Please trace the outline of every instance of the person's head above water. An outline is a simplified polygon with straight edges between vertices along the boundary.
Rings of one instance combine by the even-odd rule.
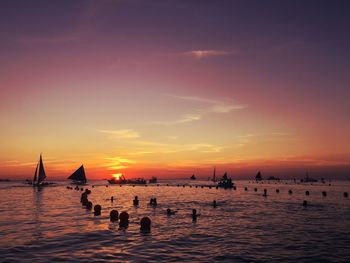
[[[121,212],[119,215],[119,225],[120,227],[124,227],[126,228],[128,226],[129,222],[129,215],[128,213],[124,211],[125,212]]]
[[[91,201],[88,201],[86,205],[86,209],[91,210],[93,205]]]
[[[94,208],[94,215],[96,216],[97,215],[101,215],[101,209],[102,209],[100,205],[95,205]]]
[[[151,221],[149,217],[143,217],[140,222],[140,230],[144,232],[149,232],[151,229]]]
[[[118,218],[119,214],[117,210],[112,210],[110,213],[110,221],[113,222],[118,221]]]

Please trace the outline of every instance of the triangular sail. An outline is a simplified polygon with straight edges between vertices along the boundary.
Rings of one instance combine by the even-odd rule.
[[[88,182],[87,181],[85,174],[85,171],[83,165],[81,165],[72,175],[67,178],[75,181],[79,181],[84,183]]]
[[[43,164],[42,157],[40,154],[39,169],[38,178],[37,183],[39,184],[45,180],[46,176]]]
[[[38,167],[39,163],[38,162],[35,170],[35,172],[33,180],[33,185],[35,183],[37,179],[37,175]]]

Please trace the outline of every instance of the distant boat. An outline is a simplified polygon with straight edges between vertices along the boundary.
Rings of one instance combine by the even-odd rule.
[[[143,178],[135,178],[137,179],[133,179],[127,180],[128,185],[129,184],[139,184],[143,185],[147,183],[145,179]]]
[[[194,174],[189,178],[192,180],[196,180],[196,176]]]
[[[155,177],[153,176],[150,180],[149,178],[149,183],[157,183],[157,177]]]
[[[27,183],[32,185],[33,187],[38,186],[38,187],[42,186],[46,186],[50,184],[46,182],[45,183],[46,175],[42,159],[42,155],[40,153],[40,158],[37,164],[34,175],[32,182],[31,180],[27,180]]]
[[[256,181],[262,181],[263,179],[260,171],[259,170],[255,178]]]
[[[216,167],[214,167],[213,176],[213,180],[211,181],[216,182]]]
[[[275,176],[270,176],[270,178],[269,176],[267,180],[275,180],[280,181],[280,178],[274,177]]]
[[[305,178],[300,180],[302,182],[317,182],[318,180],[311,177],[310,178],[307,172]]]
[[[107,180],[110,184],[126,184],[127,182],[126,177],[125,179],[124,175],[119,176],[121,177],[115,178],[114,178]]]
[[[113,178],[109,180],[106,180],[111,184],[133,184],[142,185],[146,184],[146,180],[142,178],[131,179],[127,180],[124,176],[125,175],[122,175],[118,178]]]
[[[87,181],[84,168],[82,164],[74,173],[67,178],[68,179],[72,180],[73,183],[79,185],[83,185],[87,183]]]
[[[8,179],[0,179],[0,182],[10,182],[10,180]]]
[[[233,188],[234,186],[234,182],[233,184],[231,177],[230,179],[225,171],[225,174],[223,176],[219,181],[217,186],[223,188],[227,189],[228,188]]]

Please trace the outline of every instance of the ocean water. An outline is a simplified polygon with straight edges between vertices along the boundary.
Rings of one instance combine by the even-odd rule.
[[[228,190],[194,186],[209,183],[198,181],[186,181],[162,181],[159,186],[105,186],[105,182],[92,182],[96,187],[86,186],[92,190],[89,200],[102,206],[102,216],[96,216],[82,207],[80,200],[81,192],[66,189],[67,182],[57,182],[57,186],[44,188],[40,191],[19,182],[0,182],[0,262],[57,262],[61,261],[86,262],[104,262],[108,261],[125,262],[217,262],[350,262],[350,199],[342,197],[344,192],[350,193],[350,181],[335,181],[330,184],[295,184],[291,182],[257,184],[246,181],[236,181],[237,190]],[[110,223],[109,212],[113,209],[130,213],[130,223],[127,230],[119,230],[118,223]],[[139,221],[144,216],[149,216],[152,221],[151,233],[140,233]],[[155,209],[147,204],[152,197],[157,197],[158,205]],[[200,215],[196,222],[192,221],[191,212],[194,207]],[[177,214],[170,217],[166,215],[166,208],[178,210]],[[140,201],[139,207],[134,207],[132,201],[136,194]],[[262,197],[263,189],[267,189],[268,197]],[[302,206],[303,200],[307,200],[309,204],[306,208]],[[218,204],[215,209],[211,205],[215,198]],[[310,190],[310,196],[305,196],[305,190]],[[109,200],[111,195],[115,197],[114,203]],[[322,197],[322,191],[326,191],[328,196]],[[248,192],[243,188],[248,186]],[[291,189],[293,194],[287,192]],[[257,192],[253,191],[256,186]]]

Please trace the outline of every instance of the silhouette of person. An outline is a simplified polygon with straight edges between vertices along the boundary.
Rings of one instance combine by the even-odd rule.
[[[151,221],[149,217],[143,217],[140,222],[140,228],[141,232],[148,233],[150,232],[151,228]]]
[[[217,207],[217,203],[215,199],[213,202],[213,207],[216,208]]]
[[[135,196],[134,201],[133,199],[133,204],[134,206],[138,206],[139,204],[138,196]]]
[[[93,205],[91,201],[88,201],[86,205],[86,209],[89,210],[91,210]]]
[[[115,222],[119,220],[118,219],[119,214],[117,210],[112,210],[110,213],[110,220],[111,222]]]
[[[119,227],[122,228],[127,228],[129,224],[129,214],[126,212],[121,212],[119,216]]]
[[[102,209],[100,205],[95,205],[94,208],[94,215],[97,216],[101,215],[101,209]]]
[[[196,213],[198,212],[196,211],[198,210],[194,209],[192,211],[192,218],[193,222],[197,221],[197,217],[200,215]]]
[[[177,212],[178,211],[174,211],[169,208],[168,208],[166,212],[167,214],[167,216],[175,215]]]

